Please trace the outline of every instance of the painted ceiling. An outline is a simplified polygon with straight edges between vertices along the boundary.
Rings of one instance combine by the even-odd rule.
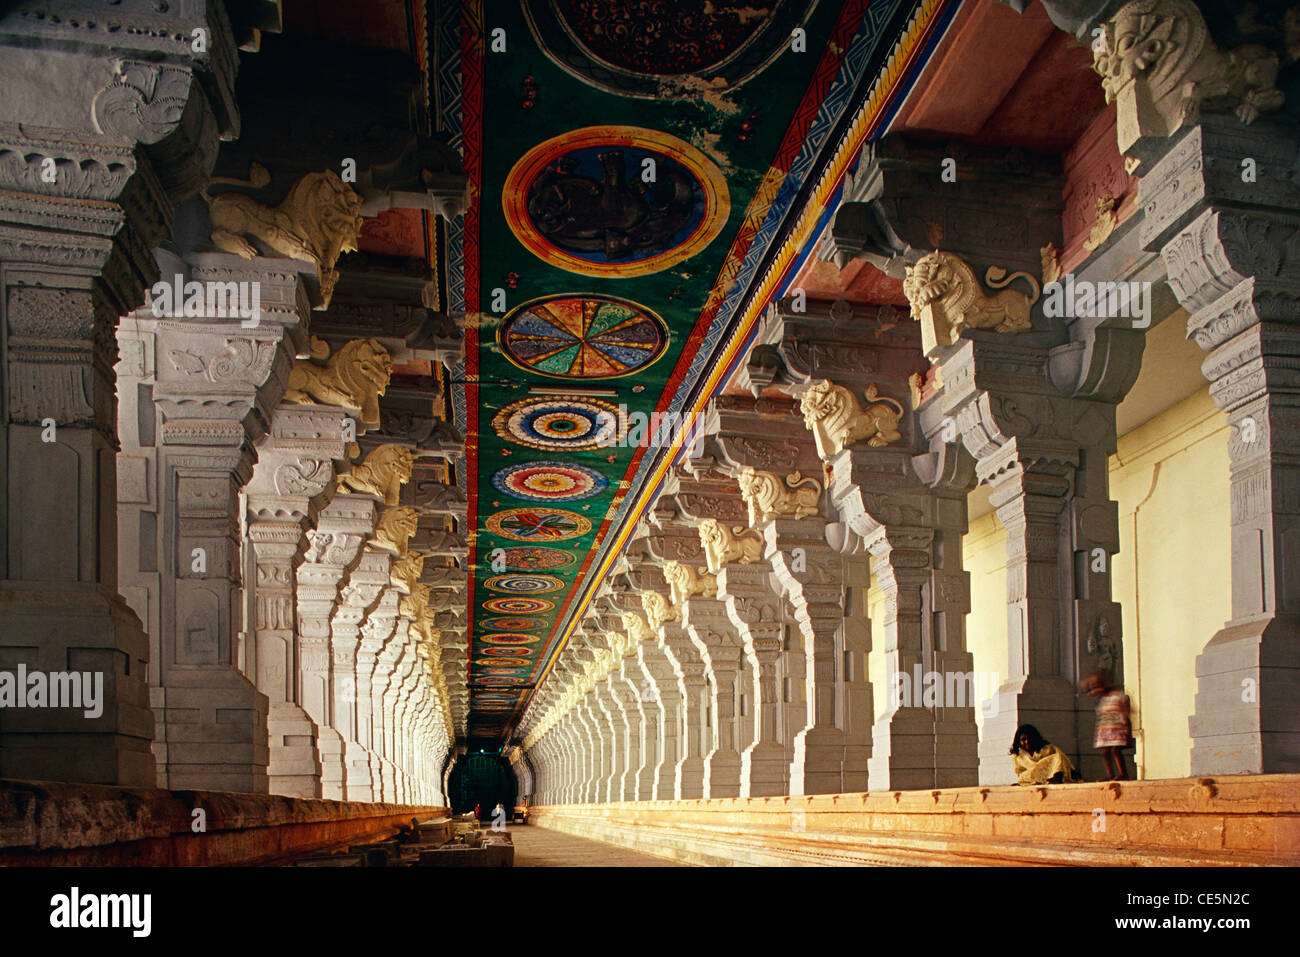
[[[467,329],[465,366],[452,379],[464,405],[469,502],[470,746],[507,738],[607,571],[674,451],[655,439],[654,416],[691,414],[743,342],[763,280],[779,279],[808,237],[793,227],[842,138],[863,83],[875,79],[904,33],[918,55],[949,5],[933,2],[752,2],[743,7],[685,0],[673,4],[527,0],[508,4],[462,5],[457,49],[437,51],[443,64],[459,55],[463,155],[476,200],[452,236],[451,308],[463,305]]]

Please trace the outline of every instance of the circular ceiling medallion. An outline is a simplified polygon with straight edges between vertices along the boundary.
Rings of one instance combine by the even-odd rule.
[[[490,658],[526,658],[532,655],[534,649],[529,649],[517,647],[506,647],[495,646],[481,649],[480,653]],[[500,662],[492,662],[495,664]]]
[[[525,644],[537,642],[541,639],[537,636],[518,633],[510,633],[498,633],[482,636],[480,640],[494,644]]]
[[[485,620],[480,625],[485,628],[506,631],[522,631],[532,629],[539,629],[547,627],[547,622],[540,618],[522,617],[499,617]]]
[[[547,461],[526,463],[501,469],[492,478],[492,484],[497,490],[517,498],[532,501],[568,502],[585,499],[598,494],[608,487],[608,479],[598,471],[581,465]]]
[[[526,679],[522,677],[497,677],[486,677],[478,679],[482,684],[495,685],[511,685],[524,683]]]
[[[489,577],[484,583],[484,587],[490,590],[518,594],[544,594],[558,591],[564,588],[565,584],[561,579],[548,575],[507,574]]]
[[[588,85],[619,95],[659,99],[688,98],[732,89],[754,78],[790,48],[793,28],[806,24],[818,4],[816,0],[748,0],[744,3],[719,3],[708,0],[673,0],[672,5],[651,5],[615,0],[522,0],[526,18],[537,44],[553,62]],[[660,15],[647,15],[646,6],[667,7]]]
[[[578,555],[563,550],[540,547],[519,547],[515,548],[493,549],[491,557],[494,570],[501,568],[526,571],[545,570],[564,568],[572,565],[577,561]]]
[[[575,452],[612,446],[621,439],[626,430],[626,421],[619,408],[606,402],[560,398],[530,398],[516,401],[504,407],[493,417],[492,426],[499,437],[531,448]]]
[[[494,598],[484,601],[482,606],[486,611],[502,614],[534,614],[548,612],[554,610],[554,603],[545,599],[531,597],[515,596]]]
[[[578,129],[542,142],[527,152],[511,169],[502,192],[503,209],[508,223],[521,243],[541,259],[572,272],[605,278],[631,277],[657,272],[698,254],[719,234],[731,210],[727,181],[715,163],[690,144],[665,132],[630,126],[595,126]]]
[[[646,308],[627,300],[608,297],[560,295],[533,300],[513,309],[497,330],[499,347],[506,358],[522,369],[552,377],[576,380],[601,380],[634,374],[660,358],[668,343],[668,333],[662,319]]]
[[[500,537],[521,541],[563,541],[584,535],[591,530],[591,521],[576,513],[557,509],[535,507],[505,510],[488,517],[485,524],[489,532]],[[502,588],[494,590],[523,590]],[[511,576],[497,576],[503,579]]]

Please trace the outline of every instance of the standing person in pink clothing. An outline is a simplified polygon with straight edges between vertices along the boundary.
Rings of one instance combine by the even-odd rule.
[[[1094,745],[1100,750],[1109,780],[1126,780],[1127,776],[1121,749],[1132,746],[1129,697],[1120,688],[1113,685],[1109,672],[1097,671],[1086,676],[1080,690],[1099,700]]]

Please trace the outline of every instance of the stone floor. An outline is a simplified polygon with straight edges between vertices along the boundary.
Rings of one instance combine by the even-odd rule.
[[[674,867],[687,866],[678,862],[639,853],[612,845],[533,826],[511,826],[509,830],[515,849],[514,867]]]

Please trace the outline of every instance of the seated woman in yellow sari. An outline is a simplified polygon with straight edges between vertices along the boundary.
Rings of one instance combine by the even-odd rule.
[[[1033,785],[1057,783],[1069,783],[1077,779],[1074,767],[1065,753],[1045,740],[1034,725],[1022,725],[1017,729],[1010,752],[1013,756],[1014,769],[1020,785]]]

